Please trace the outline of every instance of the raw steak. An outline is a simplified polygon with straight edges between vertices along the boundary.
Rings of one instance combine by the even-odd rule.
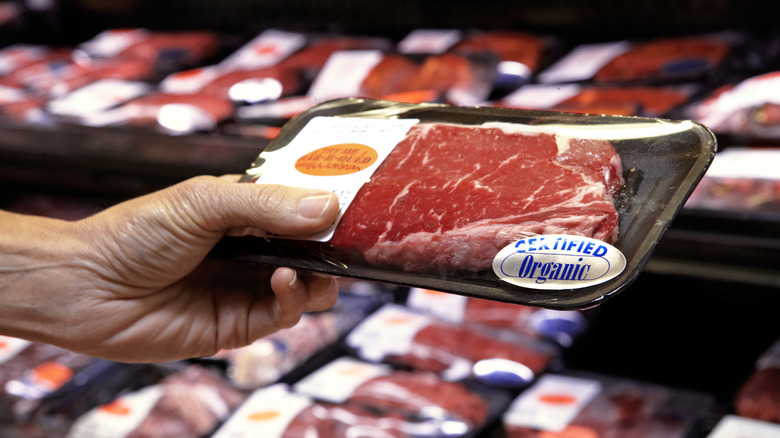
[[[465,270],[483,270],[490,267],[494,256],[506,245],[523,237],[555,233],[588,236],[612,243],[617,237],[618,218],[613,199],[623,185],[622,166],[616,151],[607,141],[565,138],[554,134],[529,132],[510,124],[494,123],[481,126],[432,123],[416,125],[396,147],[360,191],[344,215],[330,243],[336,247],[360,252],[373,265],[400,267],[408,271]]]

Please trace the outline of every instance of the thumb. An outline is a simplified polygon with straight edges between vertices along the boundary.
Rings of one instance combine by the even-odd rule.
[[[175,186],[176,195],[186,198],[183,204],[192,206],[192,214],[197,216],[196,223],[205,230],[223,232],[234,229],[253,228],[276,234],[302,236],[313,234],[326,228],[335,221],[339,211],[339,203],[335,194],[328,191],[290,187],[281,185],[244,183],[231,182],[220,178],[204,176],[190,179]]]

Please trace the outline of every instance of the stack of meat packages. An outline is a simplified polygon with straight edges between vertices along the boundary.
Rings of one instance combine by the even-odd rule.
[[[620,41],[567,45],[557,37],[518,31],[416,29],[397,42],[387,38],[340,34],[318,34],[269,29],[233,48],[218,35],[206,31],[174,32],[139,29],[109,29],[73,48],[55,48],[18,44],[0,50],[0,115],[40,123],[66,122],[97,126],[145,126],[170,134],[205,132],[272,137],[280,123],[320,102],[334,98],[359,97],[415,102],[439,102],[460,105],[481,105],[587,113],[659,117],[680,115],[682,109],[726,81],[724,71],[733,71],[732,64],[748,65],[744,48],[755,46],[751,36],[735,32],[673,37],[641,41]],[[716,101],[734,93],[732,83],[689,111],[691,115],[719,126],[723,107]],[[750,107],[752,126],[772,126],[777,104],[770,99]]]
[[[0,52],[0,113],[8,117],[38,123],[74,123],[92,126],[145,126],[173,135],[201,131],[248,134],[255,131],[237,126],[221,130],[228,121],[263,121],[278,124],[324,100],[348,97],[382,98],[416,102],[442,102],[464,105],[484,103],[497,90],[524,84],[538,70],[552,43],[547,39],[520,32],[415,31],[397,44],[387,38],[346,35],[319,35],[268,29],[234,50],[226,48],[218,35],[210,32],[162,32],[138,28],[107,30],[73,48],[54,48],[20,44],[7,47]]]

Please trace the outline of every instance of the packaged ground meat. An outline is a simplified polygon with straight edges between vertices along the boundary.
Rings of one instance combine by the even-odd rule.
[[[543,376],[531,387],[519,394],[502,418],[506,438],[560,437],[643,438],[686,438],[696,421],[706,415],[714,400],[709,395],[617,377],[581,373],[572,375],[550,374]]]
[[[374,362],[385,362],[438,373],[448,380],[460,380],[473,377],[478,363],[496,359],[516,364],[521,371],[517,378],[527,384],[544,371],[555,360],[559,353],[552,345],[510,332],[499,332],[447,322],[421,313],[415,312],[404,306],[387,304],[356,327],[346,338],[346,344],[359,357]],[[488,381],[491,376],[476,376]]]
[[[735,394],[734,407],[735,413],[744,417],[776,423],[780,423],[780,340],[767,350],[757,361],[755,370],[740,387]]]
[[[125,437],[130,438],[165,436],[188,437],[198,438],[213,432],[246,398],[245,394],[231,387],[223,377],[215,371],[196,365],[192,365],[167,377],[159,383],[121,396],[106,404],[95,408],[78,419],[69,430],[67,436],[71,438]]]
[[[535,306],[570,310],[595,305],[633,280],[672,219],[711,161],[716,146],[713,134],[695,122],[553,113],[493,108],[404,103],[352,98],[325,102],[290,120],[246,172],[243,181],[332,189],[339,197],[343,214],[330,230],[303,240],[273,236],[226,239],[213,255],[258,263],[281,264],[354,277]]]

